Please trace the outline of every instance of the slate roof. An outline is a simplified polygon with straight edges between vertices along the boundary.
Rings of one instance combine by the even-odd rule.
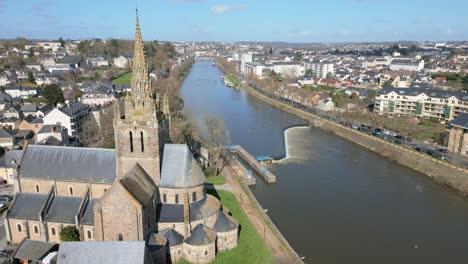
[[[379,95],[383,95],[388,94],[392,92],[394,92],[400,95],[416,96],[424,93],[426,95],[430,97],[441,98],[449,98],[453,96],[460,100],[467,101],[468,101],[468,92],[452,91],[447,91],[436,89],[409,88],[401,88],[387,87],[389,88],[384,88],[378,91],[377,94]]]
[[[54,222],[74,224],[75,222],[75,215],[77,215],[81,202],[83,198],[79,197],[65,196],[55,196],[49,208],[47,215],[45,216],[45,220],[49,222]]]
[[[28,103],[21,106],[21,111],[26,112],[36,112],[38,108],[37,105]]]
[[[91,200],[90,200],[84,209],[84,213],[81,222],[81,224],[88,225],[94,225],[94,206],[96,202],[97,201],[93,199]]]
[[[43,124],[44,122],[42,118],[40,117],[35,118],[32,122],[32,124]]]
[[[163,236],[159,234],[153,233],[152,233],[147,240],[148,240],[147,245],[148,249],[153,252],[157,252],[160,250],[164,250],[164,252],[166,251],[167,239]]]
[[[220,203],[217,199],[210,195],[205,195],[202,199],[189,205],[190,221],[194,221],[206,218],[215,214],[220,210]],[[158,218],[158,222],[184,222],[184,213],[183,204],[158,204],[157,210],[159,219]]]
[[[108,263],[117,264],[126,264],[130,263],[135,264],[144,264],[146,251],[145,246],[145,241],[89,241],[85,242],[64,242],[60,243],[57,260],[57,263],[64,264],[83,264],[81,263],[94,264]]]
[[[150,177],[140,165],[137,162],[125,175],[120,181],[129,192],[143,205],[144,205],[151,201],[153,196],[156,191],[156,187]]]
[[[205,180],[205,177],[199,166],[196,162],[186,144],[166,144],[164,148],[163,163],[161,173],[161,178],[160,187],[167,188],[188,188],[198,186],[203,184]]]
[[[59,109],[62,112],[71,117],[72,117],[77,113],[82,110],[87,108],[87,106],[80,102],[73,102],[66,106]]]
[[[56,244],[39,241],[31,240],[28,239],[23,241],[17,249],[13,257],[17,259],[26,259],[32,261],[38,261],[42,260],[45,256],[57,246]]]
[[[217,217],[217,219],[213,228],[214,231],[219,232],[227,232],[231,231],[236,230],[238,229],[239,223],[232,217],[227,215],[223,212],[219,210]]]
[[[31,124],[36,118],[36,117],[32,115],[27,115],[29,116],[26,116],[23,120]]]
[[[12,161],[15,160],[19,166],[19,164],[20,164],[23,152],[23,150],[10,150],[12,151],[7,151],[4,156],[0,159],[0,166],[2,166],[6,168],[12,168]]]
[[[459,113],[457,117],[449,122],[452,126],[456,126],[461,127],[467,129],[468,129],[468,113]]]
[[[198,224],[192,231],[191,236],[184,240],[185,243],[192,245],[200,246],[202,245],[206,245],[210,244],[215,243],[216,238],[216,234],[215,232],[204,225],[202,224]]]
[[[38,145],[58,146],[64,146],[66,145],[65,142],[62,141],[53,136],[49,136],[44,139],[36,143]]]
[[[51,146],[31,145],[26,148],[20,169],[20,177],[29,178],[50,179],[54,179],[58,181],[68,181],[92,183],[106,183],[110,184],[116,179],[116,169],[115,150],[90,148],[65,147]]]
[[[10,129],[2,128],[4,129],[0,129],[0,138],[9,138],[13,137],[12,131],[8,130]]]
[[[161,233],[167,240],[167,246],[171,247],[179,245],[183,243],[184,239],[184,237],[176,231],[173,229],[164,229],[166,230],[162,230]]]
[[[53,128],[53,132],[55,133],[56,132],[60,132],[61,130],[61,126],[57,125],[45,125],[37,132],[38,134],[43,133],[51,133],[51,129]]]
[[[39,214],[42,208],[48,197],[49,196],[45,194],[25,193],[19,193],[15,200],[14,204],[10,209],[8,216],[9,218],[31,220],[39,220]]]

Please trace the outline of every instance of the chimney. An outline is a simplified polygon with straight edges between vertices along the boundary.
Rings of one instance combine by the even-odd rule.
[[[50,125],[50,132],[53,133],[54,131],[54,125]]]

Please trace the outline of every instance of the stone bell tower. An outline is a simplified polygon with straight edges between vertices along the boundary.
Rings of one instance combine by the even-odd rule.
[[[160,176],[159,128],[157,115],[156,96],[155,92],[152,88],[149,76],[143,48],[143,44],[137,12],[133,64],[132,68],[131,91],[124,99],[124,118],[119,114],[115,114],[114,125],[115,142],[116,148],[117,174],[118,179],[122,178],[136,163],[139,163],[151,177],[156,185],[159,186]]]

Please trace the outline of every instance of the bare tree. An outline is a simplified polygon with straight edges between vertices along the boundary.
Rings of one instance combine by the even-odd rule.
[[[115,147],[114,136],[114,130],[113,126],[114,112],[112,107],[106,107],[100,110],[100,136],[101,140],[100,142],[100,146],[106,148],[113,148]],[[117,103],[119,102],[114,102]]]
[[[206,116],[204,119],[204,125],[206,141],[206,145],[209,151],[209,162],[211,167],[215,170],[215,174],[218,175],[223,162],[222,155],[226,145],[231,143],[231,141],[227,129],[226,129],[222,120],[218,118],[210,116]]]
[[[99,140],[99,127],[96,120],[92,114],[85,123],[83,129],[82,133],[80,135],[80,144],[86,147],[91,147],[95,145]]]

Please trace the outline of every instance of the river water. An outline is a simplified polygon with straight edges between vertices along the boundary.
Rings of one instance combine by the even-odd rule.
[[[249,95],[246,91],[227,88],[220,79],[223,73],[209,62],[196,62],[182,86],[181,93],[185,103],[185,109],[200,125],[207,114],[221,118],[230,132],[233,143],[241,145],[254,155],[268,155],[278,158],[288,155],[286,159],[268,168],[277,176],[277,183],[267,184],[259,179],[253,191],[262,206],[267,209],[270,217],[300,256],[304,256],[307,263],[468,263],[468,200],[448,187],[437,184],[424,175],[382,157],[362,147],[316,128],[301,127],[289,129],[285,140],[285,129],[306,124],[303,120],[264,103]]]

